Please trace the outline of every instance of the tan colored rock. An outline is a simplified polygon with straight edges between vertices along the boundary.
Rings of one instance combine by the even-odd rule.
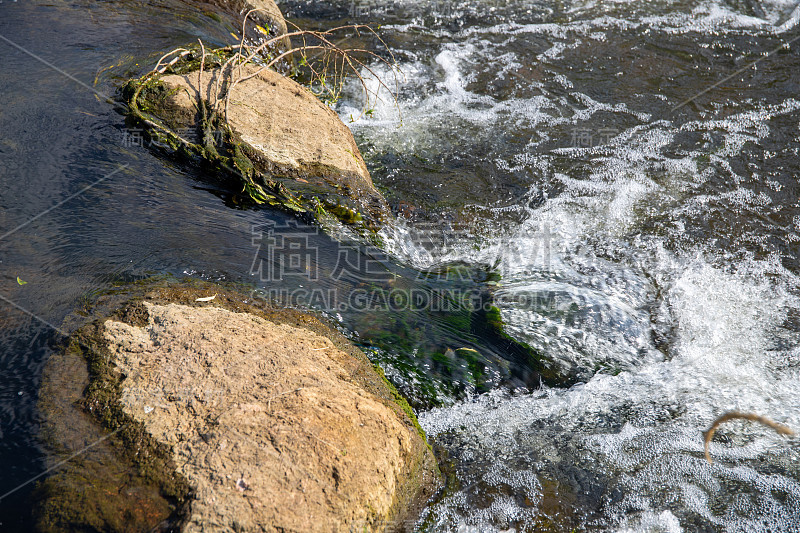
[[[335,220],[355,228],[357,233],[369,238],[392,217],[388,204],[374,185],[352,134],[335,113],[306,88],[283,75],[293,71],[293,49],[287,33],[287,24],[273,0],[182,0],[204,10],[235,17],[243,28],[248,52],[258,47],[261,58],[245,56],[252,61],[240,67],[243,58],[234,59],[236,47],[185,49],[171,61],[160,65],[159,70],[128,81],[123,88],[130,118],[147,129],[153,145],[162,147],[218,172],[240,196],[234,199],[281,207],[290,211],[309,213],[324,225]],[[270,62],[270,69],[260,70],[265,62]],[[199,72],[201,57],[204,65],[202,77]],[[242,21],[249,12],[247,25]]]
[[[241,17],[253,10],[259,10],[249,16],[259,18],[263,21],[265,16],[268,20],[269,30],[274,30],[279,35],[287,34],[287,25],[283,16],[278,6],[271,0],[216,0],[216,2],[238,12]]]
[[[391,400],[392,394],[359,350],[343,350],[326,337],[303,327],[275,323],[249,313],[238,313],[216,307],[191,307],[172,303],[159,305],[146,302],[147,324],[135,325],[113,320],[105,321],[104,334],[113,360],[122,374],[120,403],[127,416],[142,423],[152,438],[170,448],[179,472],[194,489],[187,531],[349,531],[365,526],[369,530],[384,520],[403,520],[408,509],[431,496],[439,481],[433,455],[407,415]]]
[[[334,111],[322,103],[306,88],[274,71],[247,65],[234,73],[234,78],[245,78],[258,72],[254,77],[236,84],[231,92],[227,118],[235,134],[250,148],[248,155],[260,170],[272,176],[284,176],[300,180],[309,186],[331,191],[354,200],[369,212],[386,211],[385,201],[375,187],[351,132]],[[210,102],[222,102],[228,84],[226,79],[217,84],[220,69],[204,73],[198,92],[198,72],[181,75],[166,75],[159,80],[167,87],[167,101],[159,103],[163,113],[177,121],[170,125],[176,129],[185,129],[197,124],[197,95]]]

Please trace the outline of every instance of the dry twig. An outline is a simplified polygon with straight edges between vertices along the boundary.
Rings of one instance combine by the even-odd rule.
[[[735,411],[731,411],[722,415],[716,419],[705,433],[704,450],[705,448],[705,456],[709,463],[713,462],[710,456],[709,447],[712,439],[716,431],[720,425],[728,421],[736,419],[742,419],[760,423],[771,428],[781,435],[794,436],[795,432],[788,427],[778,423],[770,419],[754,413],[747,413]]]
[[[252,9],[245,14],[242,26],[242,36],[238,45],[222,49],[233,54],[220,66],[209,105],[213,116],[222,114],[227,122],[231,96],[236,85],[246,81],[293,55],[298,54],[302,59],[301,66],[308,69],[311,79],[309,87],[319,86],[321,92],[314,93],[318,96],[327,96],[334,101],[340,97],[342,88],[348,75],[353,75],[358,80],[365,98],[362,114],[366,113],[372,96],[377,100],[381,88],[385,88],[393,98],[395,106],[399,109],[396,96],[399,84],[396,59],[386,44],[373,28],[359,24],[340,26],[324,31],[302,30],[292,24],[294,30],[268,39],[254,46],[246,42],[246,26],[251,14],[262,9]],[[359,36],[363,33],[371,34],[388,51],[389,60],[372,51],[362,48],[345,48],[341,46],[348,38],[334,41],[333,36],[342,31],[352,31]],[[192,51],[184,48],[178,48],[161,57],[150,75],[162,74]],[[366,61],[375,61],[389,67],[394,78],[394,90]],[[292,38],[300,38],[303,44],[275,54],[269,51],[281,42]],[[201,93],[202,77],[207,55],[204,45],[200,42],[201,59],[198,77],[198,93]],[[377,89],[370,90],[364,75],[375,78],[379,85]],[[242,69],[247,64],[257,65],[258,69],[245,75]],[[171,61],[162,65],[171,56]]]

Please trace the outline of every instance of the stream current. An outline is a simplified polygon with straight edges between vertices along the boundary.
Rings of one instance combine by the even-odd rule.
[[[703,456],[703,432],[719,414],[732,410],[755,412],[800,430],[800,183],[800,8],[790,1],[417,1],[282,2],[284,14],[302,27],[326,28],[346,22],[381,24],[379,33],[393,51],[401,71],[395,100],[364,73],[378,97],[365,105],[354,83],[335,108],[354,133],[372,174],[399,218],[382,231],[383,250],[351,243],[346,235],[329,235],[277,211],[240,208],[235,195],[205,175],[146,146],[105,96],[114,97],[123,77],[140,73],[170,49],[201,38],[210,45],[230,44],[237,25],[187,2],[0,1],[0,448],[0,495],[0,530],[30,529],[31,485],[15,489],[53,464],[39,442],[36,397],[42,367],[61,337],[62,322],[75,308],[117,285],[158,275],[240,283],[321,310],[365,350],[412,401],[449,477],[448,489],[422,514],[420,531],[800,531],[800,447],[763,426],[734,422],[723,426],[711,446],[712,465]],[[509,335],[544,353],[571,383],[553,388],[529,382],[501,344],[476,332],[464,315],[424,306],[370,305],[352,295],[401,290],[429,296],[444,288],[476,293],[496,304]],[[319,276],[302,271],[269,277],[283,250],[266,251],[265,237],[303,238]],[[445,358],[464,348],[479,358],[449,364]],[[376,73],[389,80],[392,73],[375,63]]]

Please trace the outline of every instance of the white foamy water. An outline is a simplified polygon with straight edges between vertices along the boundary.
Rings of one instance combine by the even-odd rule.
[[[796,334],[781,330],[787,311],[798,303],[782,291],[743,273],[726,273],[699,259],[670,265],[676,276],[670,284],[665,303],[677,332],[669,360],[651,362],[615,375],[597,374],[585,383],[566,390],[548,390],[530,395],[511,397],[497,392],[450,408],[423,413],[419,420],[431,437],[449,435],[462,455],[485,457],[503,450],[508,462],[525,465],[531,473],[557,479],[576,463],[587,478],[604,487],[593,503],[600,506],[608,527],[674,531],[679,518],[689,522],[695,517],[732,531],[774,530],[787,531],[797,527],[800,493],[797,444],[759,427],[740,425],[732,433],[733,443],[711,445],[716,464],[708,464],[703,456],[703,432],[717,415],[730,409],[768,414],[794,427],[800,427],[797,349],[781,350],[775,339]],[[502,515],[476,513],[460,504],[466,496],[459,492],[438,503],[432,511],[445,524],[468,523],[503,528]],[[488,462],[469,474],[471,483],[490,483],[506,467]],[[534,519],[539,511],[508,503],[506,514]],[[538,481],[514,488],[536,502]],[[772,464],[771,473],[761,472],[764,463]]]
[[[770,189],[779,191],[787,181],[764,177],[778,150],[764,150],[762,160],[749,161],[741,153],[784,137],[796,143],[799,101],[792,96],[724,105],[715,103],[697,119],[683,120],[665,112],[682,102],[668,93],[651,95],[581,92],[575,54],[626,36],[657,30],[667,39],[696,34],[709,37],[695,49],[723,48],[739,35],[782,35],[798,24],[795,3],[779,1],[746,4],[711,2],[672,3],[574,2],[563,7],[571,19],[556,23],[473,25],[454,31],[436,27],[434,49],[412,50],[401,65],[408,74],[400,93],[401,125],[389,99],[378,101],[374,112],[351,125],[355,133],[370,143],[372,153],[426,151],[467,157],[472,146],[489,147],[497,172],[532,176],[529,189],[516,206],[527,214],[523,223],[497,228],[481,224],[438,248],[418,244],[413,222],[385,230],[386,245],[394,255],[422,269],[448,260],[494,265],[503,277],[494,295],[509,334],[547,353],[563,371],[582,381],[569,389],[547,389],[519,395],[500,390],[421,414],[420,421],[429,436],[448,452],[458,484],[430,507],[421,526],[426,531],[582,530],[649,531],[800,531],[800,453],[797,442],[758,425],[735,422],[724,425],[711,446],[712,465],[703,456],[703,431],[722,413],[733,410],[759,413],[800,430],[800,337],[795,320],[800,310],[797,274],[782,264],[797,241],[797,225],[779,220]],[[588,145],[563,140],[580,128],[595,131],[602,124],[613,124],[610,134]],[[477,80],[510,81],[511,89],[489,90]],[[509,207],[474,202],[473,207],[498,212]],[[425,23],[417,19],[396,31],[411,31]],[[357,107],[354,101],[340,109],[345,116]],[[619,71],[619,78],[646,74]]]

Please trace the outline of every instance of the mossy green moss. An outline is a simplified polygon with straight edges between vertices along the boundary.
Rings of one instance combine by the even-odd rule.
[[[416,416],[412,408],[405,398],[401,395],[393,384],[387,379],[383,370],[379,365],[373,365],[373,367],[391,393],[393,398],[394,403],[398,405],[403,411],[411,422],[419,435],[427,442],[426,434],[420,425]],[[430,448],[430,443],[428,443],[428,447]]]
[[[478,327],[484,335],[494,339],[506,347],[509,354],[528,363],[531,369],[535,370],[540,376],[543,382],[550,386],[563,386],[568,384],[568,380],[551,367],[551,363],[543,353],[524,342],[514,338],[507,333],[500,309],[496,306],[490,304],[479,319]]]
[[[368,294],[369,307],[381,311],[373,313],[360,313],[352,318],[352,328],[359,333],[359,341],[372,350],[371,358],[391,371],[400,389],[415,409],[427,409],[499,387],[537,389],[542,382],[553,387],[568,384],[570,378],[560,374],[546,354],[508,334],[499,309],[494,303],[493,290],[500,276],[489,269],[463,264],[450,264],[417,274],[416,278],[397,277],[384,284],[363,284],[358,288]],[[408,309],[386,312],[393,297],[400,293],[420,295],[419,304],[408,305]]]

